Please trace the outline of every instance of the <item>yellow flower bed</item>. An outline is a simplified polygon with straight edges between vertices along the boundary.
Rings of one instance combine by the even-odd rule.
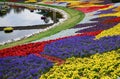
[[[118,50],[105,53],[101,54],[96,54],[89,57],[79,58],[77,58],[73,57],[66,60],[65,64],[64,64],[60,66],[55,65],[48,73],[44,74],[39,78],[42,79],[117,79],[115,78],[120,77],[120,52],[119,54],[120,50],[119,48]]]
[[[115,7],[115,11],[120,11],[120,6],[116,8]]]
[[[62,1],[60,2],[69,1],[77,1],[81,2],[78,0],[55,0],[58,1]]]
[[[106,10],[110,9],[114,7],[112,4],[111,6],[108,6],[110,7],[99,9],[102,10]]]
[[[120,22],[118,25],[114,26],[114,27],[107,30],[105,30],[96,36],[96,39],[100,39],[100,38],[109,36],[120,35]]]
[[[104,5],[99,5],[91,3],[87,3],[85,4],[80,5],[76,6],[72,6],[75,7],[89,7],[98,6],[102,6]]]
[[[24,2],[37,2],[37,0],[27,0]]]
[[[96,0],[90,0],[90,3],[100,3],[104,1]]]
[[[63,1],[66,2],[71,3],[67,6],[71,7],[74,6],[78,6],[82,3],[79,1]]]

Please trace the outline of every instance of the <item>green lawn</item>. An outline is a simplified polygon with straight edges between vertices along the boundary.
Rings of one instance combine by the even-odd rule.
[[[63,10],[69,14],[69,19],[65,21],[63,21],[65,22],[61,24],[56,27],[50,29],[44,32],[37,34],[34,35],[30,37],[23,39],[19,41],[13,42],[8,44],[2,45],[1,44],[0,49],[6,48],[18,45],[30,42],[41,39],[41,38],[49,36],[57,33],[63,30],[70,28],[74,26],[81,21],[84,17],[84,13],[78,11],[73,9],[62,7],[53,6],[41,4],[39,5],[47,6],[60,9]]]

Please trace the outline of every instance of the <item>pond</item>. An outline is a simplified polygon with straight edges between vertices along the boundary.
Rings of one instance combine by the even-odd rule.
[[[23,38],[28,35],[34,34],[34,33],[42,30],[45,29],[45,28],[50,26],[57,22],[59,22],[59,19],[63,18],[62,17],[62,15],[60,13],[56,12],[43,9],[37,9],[33,7],[26,7],[22,6],[10,5],[11,6],[0,5],[0,43],[7,42],[11,40],[17,39],[19,38]],[[6,27],[12,27],[14,28],[13,32],[9,33],[6,33],[2,30]]]

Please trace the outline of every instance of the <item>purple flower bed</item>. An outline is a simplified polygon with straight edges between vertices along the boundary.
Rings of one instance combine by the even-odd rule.
[[[79,24],[72,28],[78,28],[85,27],[94,26],[92,27],[78,31],[76,33],[89,32],[100,30],[105,30],[111,28],[119,23],[119,22],[103,23],[105,22],[105,20],[118,18],[115,16],[111,16],[107,17],[104,17],[91,19],[91,21],[98,21],[93,23]]]
[[[117,18],[117,16],[107,16],[105,17],[94,18],[89,21],[93,21],[102,22],[100,21],[104,22],[105,20]]]
[[[39,78],[41,75],[42,74],[48,71],[53,65],[53,63],[43,58],[39,57],[36,56],[31,54],[32,55],[29,55],[25,57],[16,57],[18,56],[14,57],[16,56],[12,57],[0,58],[0,79],[39,79]]]
[[[99,40],[93,40],[94,38],[94,36],[76,36],[74,37],[68,38],[56,41],[50,44],[47,44],[45,47],[44,52],[40,53],[43,54],[44,54],[57,57],[64,59],[74,56],[76,57],[80,57],[93,54],[97,53],[101,53],[113,50],[114,49],[116,49],[120,47],[120,36],[106,37],[102,38]]]
[[[104,1],[100,3],[103,4],[109,4],[113,2],[110,0],[102,0]]]
[[[95,25],[99,22],[109,19],[112,19],[118,17],[116,16],[110,16],[106,17],[103,17],[91,19],[90,21],[97,21],[93,23],[91,23],[79,24],[73,27],[74,28],[78,28],[91,26]]]
[[[97,25],[92,25],[95,27],[92,27],[78,31],[75,33],[77,33],[90,32],[100,30],[105,30],[111,28],[119,23],[111,23],[110,25],[108,24],[96,23],[95,24]]]
[[[113,13],[118,12],[113,10],[117,7],[113,7],[115,8],[111,8],[107,10],[103,10],[97,11],[99,12],[94,15],[97,15],[104,14]]]

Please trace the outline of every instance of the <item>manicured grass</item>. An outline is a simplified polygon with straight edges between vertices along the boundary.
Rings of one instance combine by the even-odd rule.
[[[58,26],[48,30],[48,31],[43,32],[38,34],[36,34],[28,38],[23,39],[19,41],[13,42],[8,44],[2,45],[1,44],[0,49],[6,48],[18,45],[26,43],[37,40],[41,39],[41,38],[49,36],[59,32],[66,29],[70,28],[74,26],[81,21],[84,17],[84,13],[80,12],[76,10],[63,7],[52,6],[48,5],[41,4],[39,5],[47,6],[55,8],[61,9],[68,13],[69,15],[69,19],[67,20],[63,23],[59,25]]]

